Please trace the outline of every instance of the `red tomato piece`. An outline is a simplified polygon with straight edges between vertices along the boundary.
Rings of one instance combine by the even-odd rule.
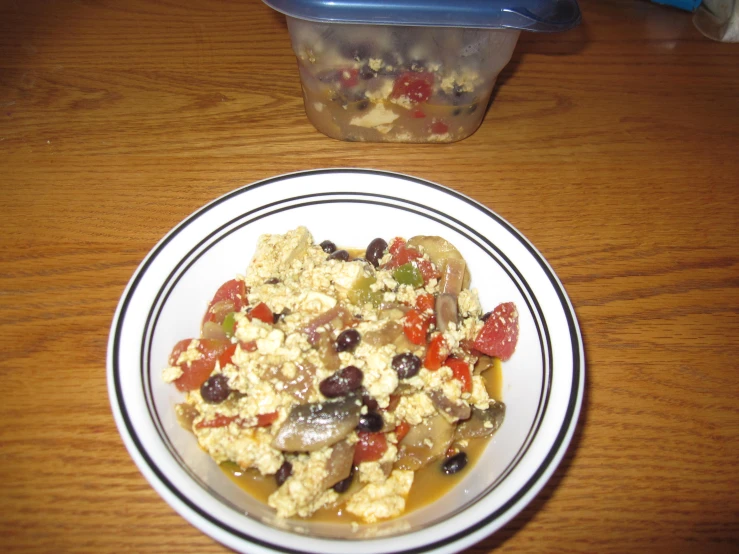
[[[209,305],[202,322],[203,325],[208,322],[213,322],[219,325],[222,324],[226,316],[231,312],[238,312],[247,304],[245,283],[237,279],[233,279],[228,281],[222,285],[215,294]]]
[[[464,360],[449,357],[444,363],[444,365],[451,368],[454,378],[455,378],[462,382],[462,392],[472,392],[472,377],[469,364],[467,364]]]
[[[518,313],[514,303],[508,302],[497,305],[485,322],[483,327],[474,341],[474,348],[487,355],[497,357],[502,361],[508,360],[514,352],[516,347],[519,333]]]
[[[368,461],[376,461],[380,459],[388,448],[386,436],[384,433],[358,432],[358,440],[355,446],[354,457],[354,464],[357,464]]]
[[[431,339],[429,343],[424,362],[424,367],[430,370],[437,370],[443,365],[449,354],[449,350],[441,333],[436,333]]]
[[[419,312],[424,313],[429,311],[433,311],[435,307],[435,300],[433,294],[421,294],[417,296],[415,305]]]
[[[441,121],[434,121],[430,127],[431,132],[435,134],[444,134],[448,132],[449,128],[447,124]]]
[[[359,82],[358,69],[354,68],[347,68],[339,71],[339,79],[340,83],[343,87],[348,88],[356,86]]]
[[[269,307],[263,302],[261,302],[254,306],[248,315],[249,319],[251,320],[255,318],[260,320],[266,323],[272,324],[274,321],[273,314]]]
[[[410,430],[410,424],[402,420],[396,427],[394,431],[396,435],[398,443],[405,437]]]
[[[429,72],[417,72],[407,71],[398,76],[394,83],[393,90],[391,93],[391,98],[397,98],[406,97],[410,102],[415,104],[428,101],[432,93],[434,81],[434,75]]]
[[[197,349],[201,356],[196,360],[179,364],[176,363],[181,353],[185,351],[190,343],[189,339],[184,349],[181,349],[181,345],[186,341],[180,341],[174,348],[170,357],[170,361],[174,361],[171,365],[177,365],[183,372],[181,376],[174,382],[178,390],[183,391],[194,390],[198,388],[208,379],[221,355],[231,346],[231,342],[208,339],[198,339],[198,344]]]
[[[420,345],[426,344],[426,337],[430,323],[430,321],[426,318],[422,317],[416,309],[410,309],[406,314],[404,320],[403,329],[406,336],[413,344]]]
[[[225,416],[218,413],[213,419],[200,421],[199,423],[195,424],[195,427],[199,429],[206,428],[215,428],[228,426],[232,422],[238,418],[235,416]]]
[[[248,352],[253,352],[257,350],[257,345],[256,341],[250,341],[248,342],[241,342],[240,345],[242,349]]]
[[[411,114],[413,118],[425,118],[426,116],[426,114],[420,109],[416,109]]]
[[[257,414],[257,427],[263,427],[268,426],[275,422],[279,418],[279,413],[276,411],[268,413],[262,414]]]
[[[174,347],[168,359],[168,364],[171,366],[177,366],[177,361],[182,352],[186,351],[189,345],[193,339],[185,339],[178,342]]]
[[[416,249],[407,247],[403,244],[392,257],[390,261],[383,267],[387,269],[394,269],[414,260],[420,259],[421,255]]]

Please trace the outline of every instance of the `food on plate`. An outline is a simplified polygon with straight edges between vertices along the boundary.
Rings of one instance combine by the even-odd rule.
[[[180,423],[195,434],[201,447],[218,463],[232,465],[268,477],[274,486],[266,501],[280,517],[310,517],[318,511],[341,510],[360,522],[373,522],[403,514],[418,472],[433,471],[444,476],[463,474],[470,461],[470,443],[490,437],[504,422],[505,404],[490,394],[493,369],[513,355],[518,337],[518,314],[512,302],[502,303],[484,315],[475,289],[469,289],[469,272],[462,256],[445,238],[425,236],[372,240],[365,250],[340,249],[330,240],[317,244],[304,226],[280,235],[263,235],[245,275],[227,281],[218,289],[203,316],[200,336],[183,340],[175,344],[162,377],[187,395],[175,408]]]

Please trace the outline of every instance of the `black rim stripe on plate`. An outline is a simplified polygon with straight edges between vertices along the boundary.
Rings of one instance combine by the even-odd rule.
[[[551,349],[548,330],[542,317],[541,324],[544,328],[545,340],[534,312],[541,316],[541,309],[529,286],[507,257],[490,242],[488,246],[509,265],[511,269],[505,266],[473,238],[439,219],[406,207],[369,200],[343,199],[324,199],[319,201],[305,202],[277,208],[279,204],[307,198],[325,196],[345,196],[352,193],[337,192],[324,195],[320,194],[293,198],[288,198],[270,205],[276,209],[252,218],[247,221],[232,227],[238,221],[256,212],[261,212],[262,208],[242,214],[223,225],[204,239],[186,254],[169,275],[157,295],[148,316],[144,329],[152,329],[152,332],[145,332],[141,350],[142,383],[149,384],[144,389],[148,409],[162,441],[184,470],[207,491],[238,512],[243,513],[240,509],[211,488],[192,472],[171,443],[166,433],[153,400],[151,378],[151,340],[148,341],[157,325],[160,313],[169,295],[179,280],[198,259],[216,244],[232,233],[263,218],[279,212],[313,205],[329,203],[360,203],[378,205],[418,214],[430,219],[459,233],[489,255],[515,284],[524,300],[536,324],[543,364],[541,393],[532,425],[522,446],[498,478],[481,493],[458,510],[446,515],[445,520],[475,504],[502,482],[515,467],[528,450],[536,435],[547,406],[549,386],[551,381]],[[361,196],[389,198],[383,195],[363,194]],[[433,525],[440,520],[430,522],[416,531]],[[448,218],[459,225],[468,228],[456,219]],[[532,308],[531,303],[536,304],[536,310]],[[383,535],[384,539],[392,535]],[[518,280],[511,273],[516,273]],[[200,250],[205,243],[209,244]],[[167,293],[162,291],[168,287]]]
[[[336,170],[310,171],[271,178],[236,190],[198,210],[176,227],[147,258],[133,279],[128,292],[121,303],[120,316],[114,331],[112,376],[117,399],[124,424],[139,453],[150,469],[164,485],[188,507],[203,518],[230,533],[266,547],[297,554],[302,554],[303,551],[288,549],[251,537],[229,527],[196,507],[174,487],[150,459],[134,430],[124,403],[119,376],[119,353],[123,319],[133,294],[147,269],[160,251],[167,245],[174,236],[205,212],[225,201],[248,190],[296,177],[308,175],[340,173],[389,176],[399,180],[410,181],[448,194],[470,205],[496,221],[518,239],[536,260],[553,286],[562,306],[570,333],[573,368],[571,392],[564,420],[548,454],[529,480],[504,506],[461,532],[421,548],[402,551],[409,554],[449,544],[491,523],[517,503],[539,480],[564,445],[564,441],[573,423],[573,417],[578,401],[581,366],[579,332],[564,291],[548,265],[528,241],[515,229],[481,204],[448,188],[419,179],[389,172],[369,170]],[[409,202],[401,198],[400,202]]]

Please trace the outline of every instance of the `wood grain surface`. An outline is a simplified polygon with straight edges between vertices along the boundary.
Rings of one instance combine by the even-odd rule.
[[[0,2],[0,332],[2,395],[0,403],[0,550],[7,552],[223,552],[227,550],[181,519],[148,485],[126,452],[114,424],[107,398],[105,361],[108,333],[117,301],[139,261],[170,228],[206,202],[245,183],[291,171],[323,167],[366,167],[400,171],[447,185],[486,204],[523,232],[551,263],[569,293],[583,329],[588,370],[585,403],[573,443],[550,483],[516,519],[467,552],[739,552],[739,250],[739,45],[711,42],[694,29],[690,14],[642,1],[582,0],[583,25],[562,35],[523,34],[495,89],[495,99],[478,133],[451,146],[342,143],[319,134],[305,118],[296,66],[283,17],[257,0],[4,0]]]

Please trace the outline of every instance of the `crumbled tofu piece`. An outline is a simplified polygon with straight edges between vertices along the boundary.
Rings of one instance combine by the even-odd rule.
[[[414,474],[411,470],[392,470],[390,477],[382,483],[370,483],[356,493],[348,500],[346,508],[349,512],[360,517],[368,523],[373,523],[381,519],[386,519],[400,515],[405,510],[405,500],[412,486]]]
[[[463,289],[458,296],[458,306],[459,314],[462,318],[475,317],[479,317],[482,315],[482,311],[476,289]]]
[[[176,361],[176,365],[180,365],[184,363],[190,364],[192,362],[201,359],[203,355],[198,349],[200,342],[196,338],[190,342],[187,349],[181,353]]]
[[[291,461],[292,467],[292,473],[282,486],[269,496],[268,504],[277,510],[278,517],[286,518],[296,515],[307,517],[322,507],[336,501],[338,494],[330,488],[326,488],[325,481],[328,475],[326,465],[332,451],[329,447],[320,451],[307,454],[301,454]]]
[[[162,373],[162,378],[165,383],[171,383],[178,379],[183,373],[182,369],[178,366],[172,366],[164,369]]]
[[[230,425],[225,427],[195,429],[200,446],[209,453],[214,460],[219,463],[229,460],[233,461],[243,468],[255,468],[263,474],[274,474],[284,462],[283,454],[271,446],[272,436],[265,428],[256,428],[240,429],[235,422]]]
[[[368,128],[376,128],[380,126],[390,124],[400,117],[398,115],[381,104],[376,104],[373,109],[366,113],[358,116],[353,117],[350,121],[350,125]]]

